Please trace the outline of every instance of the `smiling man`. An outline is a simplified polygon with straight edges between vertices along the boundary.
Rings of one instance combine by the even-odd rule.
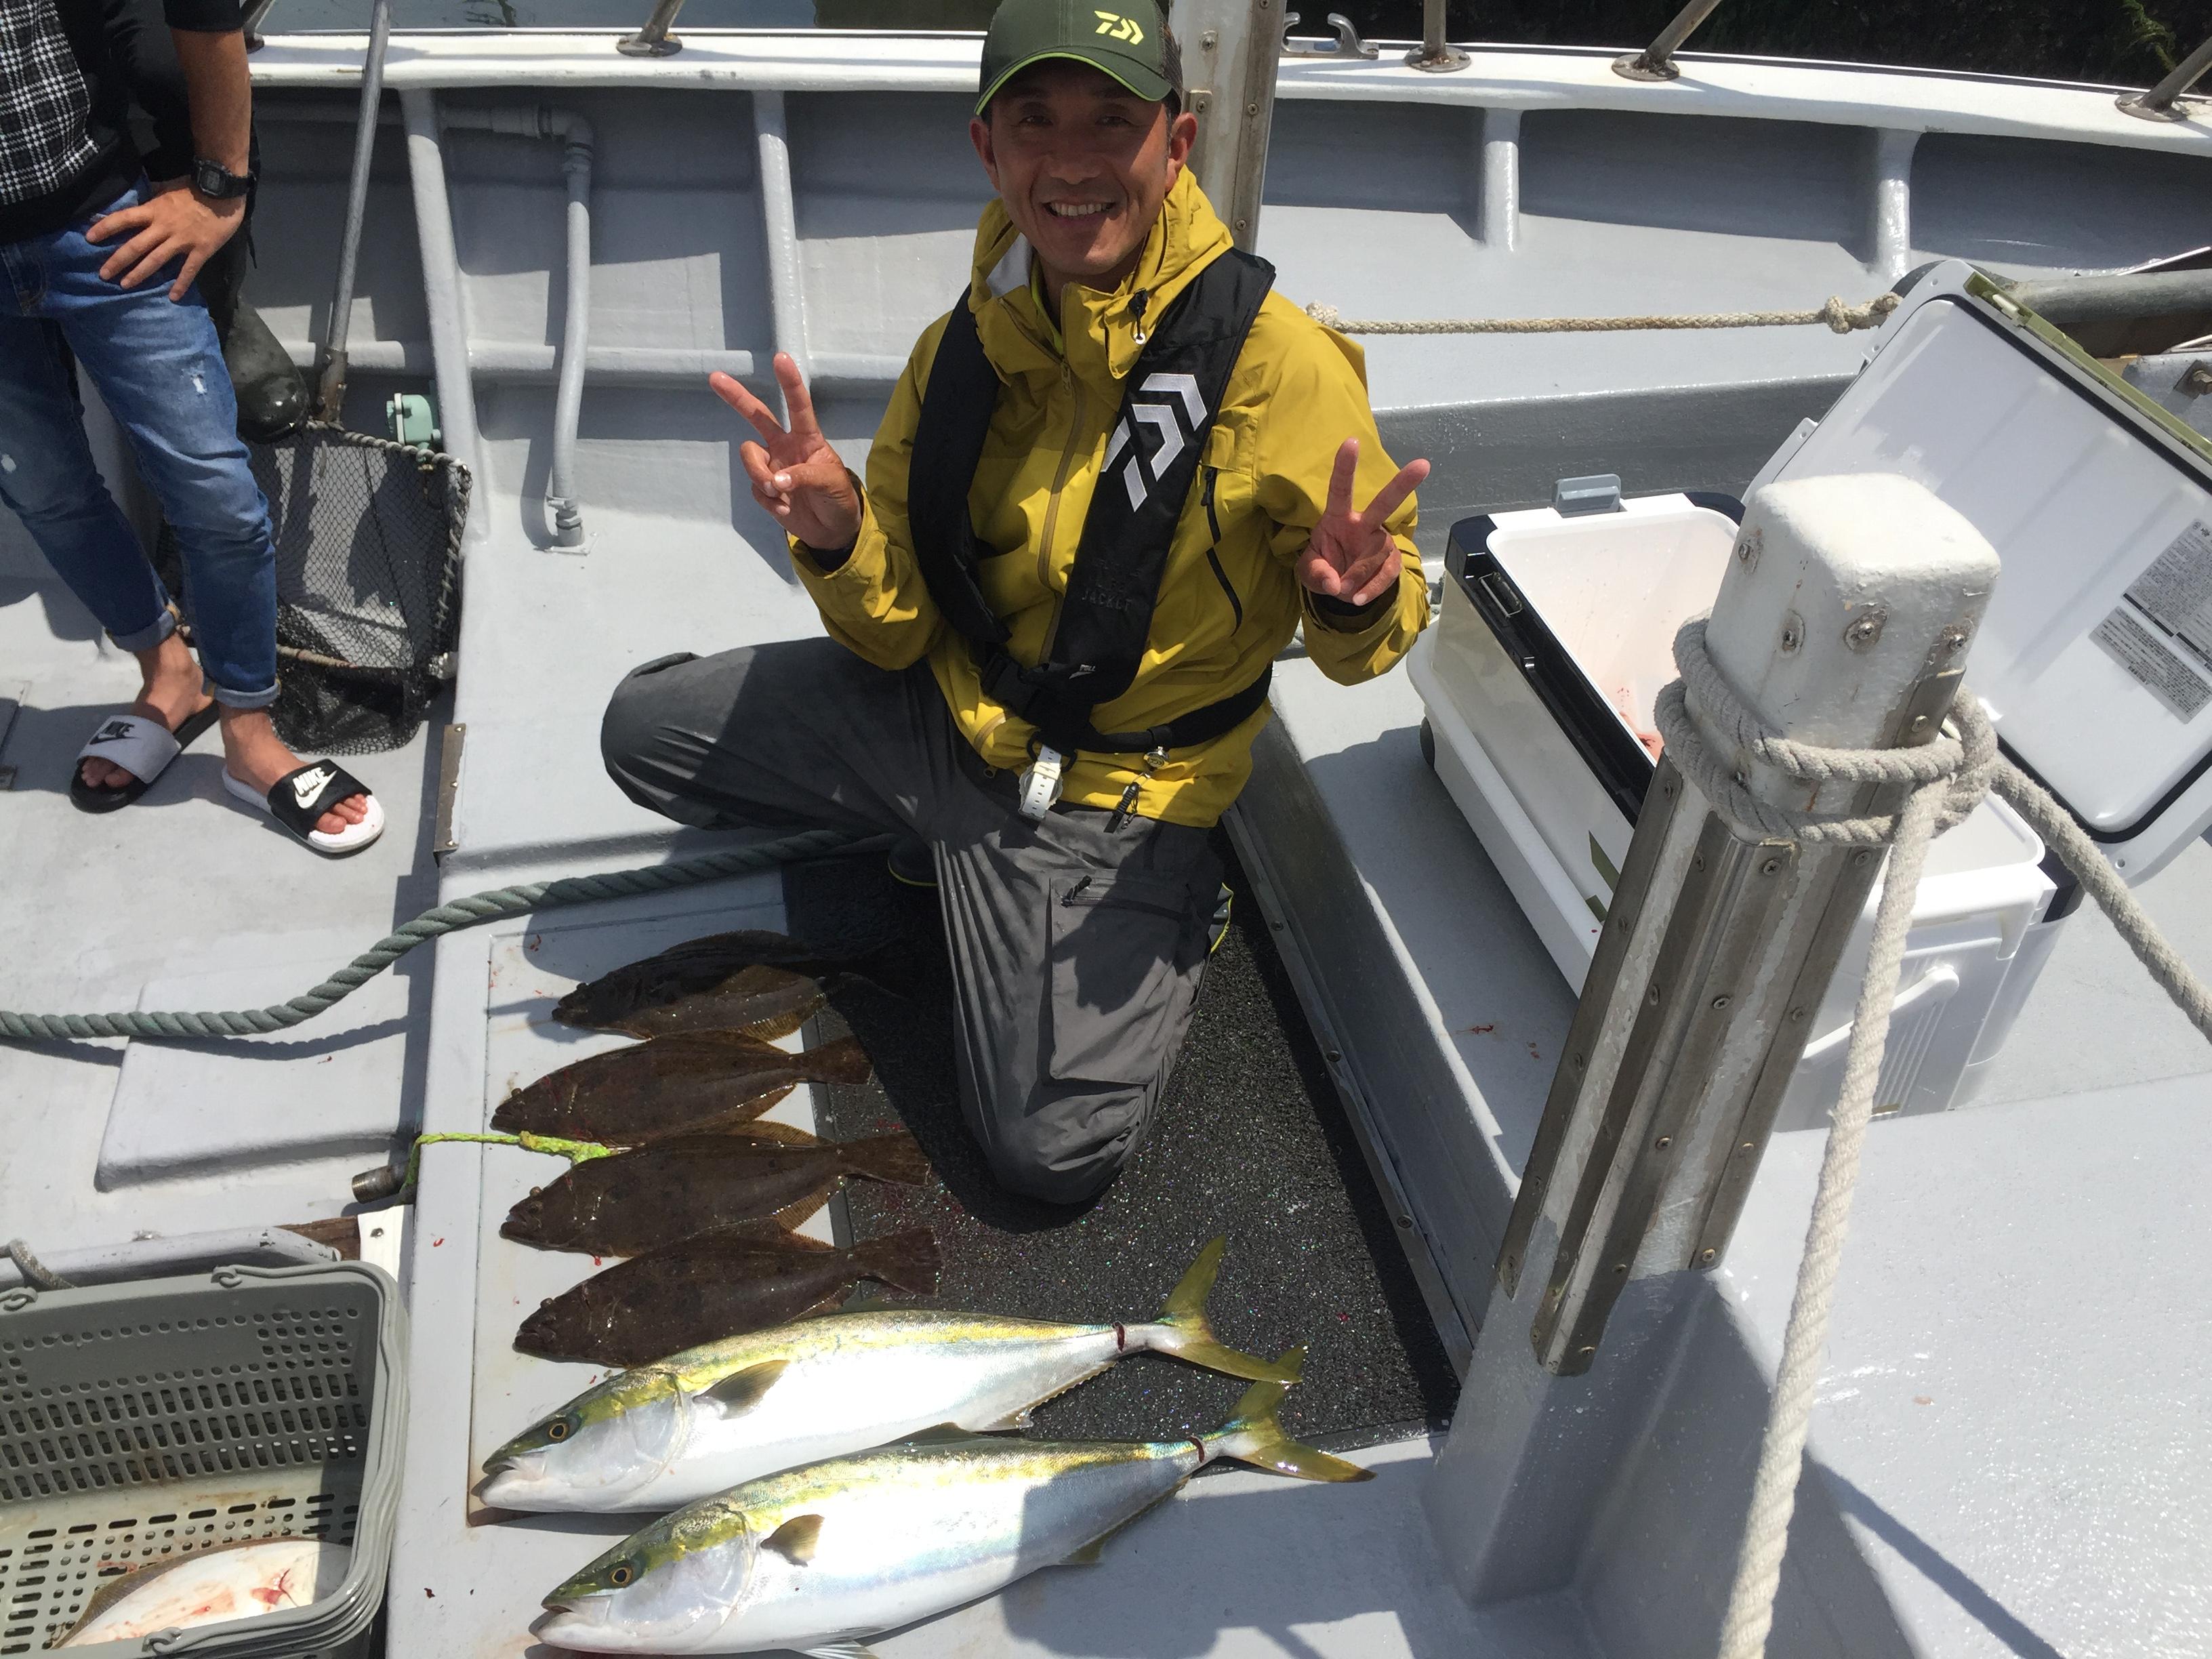
[[[1359,350],[1271,291],[1271,268],[1239,251],[1185,167],[1197,126],[1182,107],[1178,48],[1152,0],[1004,0],[988,33],[970,138],[999,197],[980,222],[969,289],[916,343],[874,441],[863,486],[824,441],[793,361],[775,359],[789,423],[726,375],[712,385],[758,432],[741,450],[755,498],[789,532],[793,560],[830,637],[647,663],[618,688],[602,733],[610,773],[633,799],[682,822],[709,827],[823,825],[901,837],[894,872],[940,888],[958,1001],[956,1052],[968,1121],[1005,1184],[1046,1200],[1080,1201],[1107,1184],[1142,1139],[1185,1034],[1224,896],[1210,831],[1247,781],[1273,661],[1303,625],[1308,657],[1331,679],[1351,684],[1388,671],[1428,621],[1426,591],[1409,537],[1424,461],[1395,468],[1376,436]]]

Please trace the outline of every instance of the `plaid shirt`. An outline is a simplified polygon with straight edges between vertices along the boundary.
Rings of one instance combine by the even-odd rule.
[[[137,175],[141,166],[126,131],[130,90],[111,44],[124,26],[225,33],[242,27],[239,0],[0,0],[0,244],[55,231],[116,199]]]
[[[58,193],[101,159],[105,147],[91,132],[92,91],[64,29],[56,0],[0,0],[0,203],[24,203]]]

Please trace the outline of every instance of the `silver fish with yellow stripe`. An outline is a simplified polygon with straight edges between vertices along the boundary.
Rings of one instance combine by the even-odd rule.
[[[1151,1443],[1026,1442],[947,1431],[761,1478],[693,1504],[624,1540],[551,1593],[534,1633],[551,1646],[597,1653],[729,1654],[792,1649],[818,1659],[862,1659],[866,1638],[996,1592],[1042,1566],[1092,1559],[1105,1536],[1174,1492],[1206,1463],[1224,1456],[1297,1477],[1333,1482],[1368,1479],[1370,1472],[1288,1438],[1274,1419],[1286,1388],[1263,1382],[1246,1394],[1231,1421],[1206,1437]]]
[[[483,1500],[498,1508],[545,1511],[665,1510],[758,1476],[878,1445],[938,1425],[981,1431],[1022,1428],[1035,1407],[1136,1352],[1158,1352],[1249,1380],[1295,1382],[1298,1369],[1226,1347],[1217,1340],[1204,1310],[1225,1248],[1219,1238],[1206,1246],[1151,1324],[1072,1324],[914,1309],[823,1316],[702,1346],[604,1380],[499,1449],[486,1462]]]

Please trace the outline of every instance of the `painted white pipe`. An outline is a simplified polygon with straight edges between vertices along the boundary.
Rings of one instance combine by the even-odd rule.
[[[587,349],[591,262],[591,195],[595,136],[588,119],[574,111],[550,106],[477,107],[448,105],[441,112],[446,127],[501,133],[518,137],[557,141],[564,145],[562,164],[568,197],[566,215],[568,285],[555,415],[553,447],[546,502],[556,550],[584,552],[586,542],[574,478]]]
[[[468,467],[478,489],[485,488],[472,386],[468,371],[467,327],[442,155],[436,94],[427,88],[406,88],[399,94],[407,131],[408,154],[426,307],[428,318],[444,447]],[[481,504],[468,514],[464,533],[466,547],[480,546],[488,539],[490,515]]]
[[[793,356],[803,380],[811,382],[814,375],[805,309],[784,97],[781,90],[762,89],[752,94],[774,333],[776,349]]]
[[[635,386],[701,382],[718,370],[743,380],[759,380],[765,386],[774,384],[766,360],[750,351],[632,346],[590,346],[584,354],[586,377],[591,382]],[[465,353],[469,373],[477,380],[511,383],[553,383],[562,366],[561,350],[551,346],[523,343],[474,341]],[[366,341],[352,349],[351,362],[356,370],[370,373],[419,374],[431,369],[435,361],[433,345],[424,341]],[[284,349],[295,362],[312,367],[315,349],[308,343],[287,339]]]

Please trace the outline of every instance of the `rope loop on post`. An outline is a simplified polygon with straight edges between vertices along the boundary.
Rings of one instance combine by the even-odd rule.
[[[1706,652],[1705,617],[1686,622],[1676,635],[1673,652],[1681,677],[1661,690],[1654,715],[1668,755],[1735,830],[1756,838],[1870,847],[1888,845],[1895,839],[1901,814],[1862,814],[1788,808],[1765,799],[1749,789],[1746,775],[1713,751],[1690,712],[1691,702],[1740,757],[1807,784],[1845,783],[1923,788],[1942,783],[1934,833],[1940,834],[1966,819],[1990,790],[2000,757],[1993,728],[1977,700],[1962,692],[1954,702],[1948,731],[1923,746],[1889,750],[1834,750],[1790,740],[1771,728],[1731,689]]]

